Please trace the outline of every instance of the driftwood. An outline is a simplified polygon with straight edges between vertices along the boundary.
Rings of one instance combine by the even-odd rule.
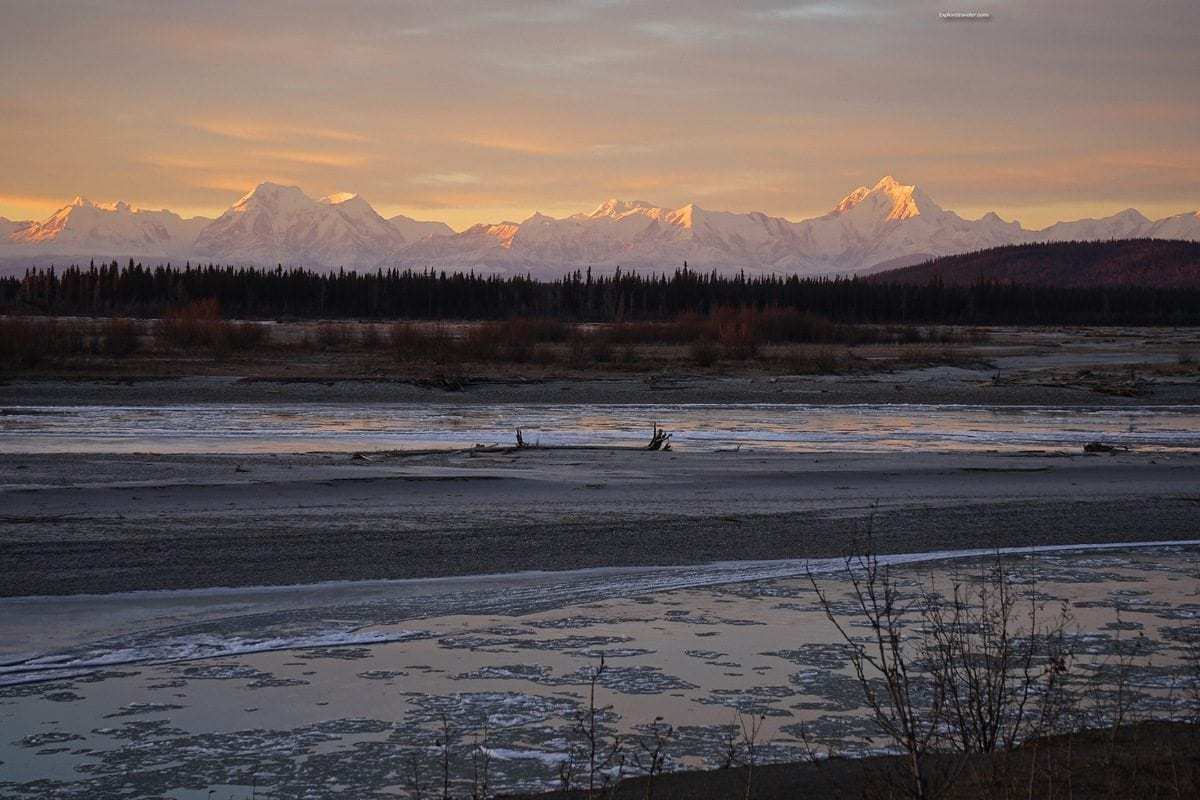
[[[1084,445],[1084,452],[1089,453],[1105,453],[1128,452],[1129,448],[1125,446],[1110,445],[1100,442],[1092,442]]]
[[[651,440],[646,449],[653,451],[669,451],[671,448],[670,441],[671,435],[664,430],[660,428],[654,422],[653,429],[653,434]]]
[[[652,436],[648,445],[565,444],[561,445],[541,445],[539,441],[532,444],[525,441],[522,428],[516,428],[515,445],[489,444],[476,444],[472,447],[455,449],[447,448],[412,450],[396,450],[352,453],[351,460],[358,462],[373,463],[384,460],[423,456],[455,454],[473,456],[485,454],[505,454],[525,450],[567,450],[572,451],[595,450],[605,451],[624,450],[651,451],[672,451],[671,434],[654,424]]]

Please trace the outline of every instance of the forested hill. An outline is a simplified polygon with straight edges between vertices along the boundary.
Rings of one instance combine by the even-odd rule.
[[[1033,286],[1062,287],[1134,286],[1148,288],[1200,287],[1200,243],[1174,240],[1131,239],[1103,241],[1046,243],[1015,245],[938,258],[916,265],[879,273],[871,277],[872,282],[925,285],[937,279],[947,286],[969,286],[985,281]]]

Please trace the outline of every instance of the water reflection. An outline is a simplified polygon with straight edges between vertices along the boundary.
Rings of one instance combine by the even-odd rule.
[[[461,406],[429,404],[162,406],[157,408],[97,406],[7,408],[0,417],[0,453],[57,452],[280,452],[453,447],[512,442],[516,427],[524,429],[526,441],[550,445],[639,443],[647,439],[653,422],[671,430],[676,449],[715,449],[734,445],[798,451],[956,451],[1073,449],[1094,439],[1144,450],[1200,449],[1200,406],[1083,408],[902,405],[811,406],[807,405],[523,405]]]

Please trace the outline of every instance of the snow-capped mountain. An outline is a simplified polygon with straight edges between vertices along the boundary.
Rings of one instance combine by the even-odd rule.
[[[447,236],[455,234],[453,229],[444,222],[415,220],[402,214],[388,218],[388,222],[399,231],[406,241],[413,242],[431,236]]]
[[[263,182],[200,232],[192,250],[200,259],[230,262],[305,264],[328,266],[371,267],[379,264],[390,254],[400,251],[406,243],[404,236],[358,195],[341,193],[313,201],[298,188]]]
[[[816,272],[849,273],[868,271],[880,264],[893,264],[900,260],[920,260],[930,256],[970,251],[1020,241],[1025,232],[1017,222],[1006,222],[993,212],[977,220],[967,220],[937,205],[918,186],[901,184],[889,175],[870,188],[859,187],[845,197],[827,215],[795,224]]]
[[[887,176],[870,187],[857,187],[822,216],[797,222],[764,214],[713,211],[691,204],[670,210],[641,200],[608,199],[590,212],[555,219],[537,212],[523,221],[476,225],[458,234],[441,222],[424,222],[401,216],[385,219],[359,195],[342,193],[315,200],[297,188],[263,182],[216,219],[183,219],[168,211],[141,211],[122,203],[100,206],[78,198],[42,223],[0,222],[0,258],[63,256],[84,257],[127,256],[321,268],[386,266],[526,273],[549,278],[582,268],[670,270],[686,261],[695,269],[821,275],[866,273],[915,263],[929,258],[1024,242],[1150,237],[1200,240],[1200,211],[1151,221],[1132,208],[1106,218],[1061,222],[1041,230],[1028,230],[991,212],[972,221],[939,206],[921,189]]]
[[[0,216],[0,245],[7,241],[10,236],[18,230],[33,224],[31,221],[14,221]]]
[[[759,213],[742,214],[707,210],[692,204],[674,210],[658,207],[644,201],[607,200],[590,213],[555,219],[537,213],[523,221],[475,226],[462,233],[410,247],[403,253],[408,260],[440,268],[487,268],[547,275],[581,267],[667,269],[686,261],[696,269],[738,270],[815,274],[846,274],[869,271],[878,265],[1023,241],[1026,233],[1017,222],[1005,222],[993,213],[978,220],[966,220],[938,206],[919,187],[902,185],[889,175],[870,188],[858,187],[822,217],[796,222]]]
[[[1144,235],[1154,238],[1165,239],[1200,240],[1200,211],[1192,213],[1185,213],[1171,216],[1149,224],[1147,231]]]
[[[152,211],[133,208],[123,202],[101,205],[77,196],[71,203],[41,222],[14,223],[15,227],[7,233],[1,253],[8,254],[34,253],[47,250],[57,255],[140,255],[169,258],[185,255],[198,234],[211,220],[200,217],[185,219],[167,210]]]
[[[8,262],[36,264],[49,257],[97,258],[134,257],[145,259],[220,261],[232,263],[277,264],[323,267],[371,267],[387,263],[408,244],[430,236],[454,234],[444,223],[420,221],[401,216],[386,221],[361,196],[342,192],[314,201],[297,188],[263,182],[215,220],[202,217],[183,219],[171,212],[138,210],[123,202],[102,206],[79,197],[42,222],[14,222],[0,219],[0,257]]]

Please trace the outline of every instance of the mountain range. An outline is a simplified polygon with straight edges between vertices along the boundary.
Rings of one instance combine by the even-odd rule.
[[[314,200],[295,187],[263,182],[217,218],[184,218],[167,210],[141,210],[122,202],[99,205],[79,197],[42,222],[16,222],[0,218],[0,261],[41,265],[56,259],[116,258],[335,268],[404,267],[528,274],[544,278],[583,268],[669,271],[685,262],[700,270],[838,275],[870,273],[914,264],[931,258],[1006,245],[1054,241],[1141,238],[1200,240],[1200,211],[1151,220],[1132,208],[1105,218],[1060,222],[1040,230],[1029,230],[992,212],[972,221],[938,205],[921,189],[886,176],[871,187],[858,186],[823,216],[799,221],[757,213],[711,211],[692,204],[669,210],[643,201],[606,200],[591,212],[556,219],[537,212],[523,221],[476,225],[457,233],[442,222],[417,221],[400,215],[386,220],[361,196],[345,192]]]

